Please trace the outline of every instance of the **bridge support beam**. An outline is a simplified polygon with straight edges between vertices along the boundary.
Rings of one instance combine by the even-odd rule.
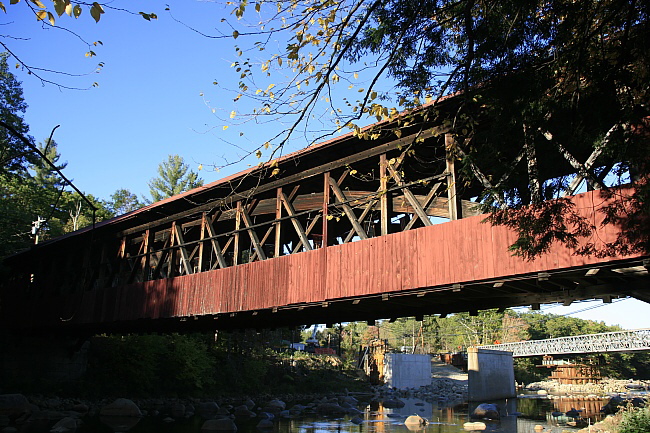
[[[470,347],[468,351],[468,400],[471,402],[481,402],[516,397],[514,370],[512,353],[508,352]]]

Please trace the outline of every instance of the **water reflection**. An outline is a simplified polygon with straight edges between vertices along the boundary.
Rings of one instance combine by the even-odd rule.
[[[368,405],[361,416],[364,421],[357,425],[352,420],[355,415],[339,417],[325,417],[314,414],[306,414],[297,418],[275,420],[273,429],[261,430],[255,428],[260,419],[252,419],[246,422],[237,421],[238,433],[409,433],[413,432],[430,433],[458,433],[466,431],[473,431],[469,415],[476,405],[461,403],[449,406],[417,399],[402,399],[406,405],[401,408],[385,408],[377,403]],[[566,424],[576,421],[584,421],[584,425],[592,424],[601,417],[600,408],[606,401],[602,399],[573,399],[563,398],[551,399],[534,396],[495,402],[500,406],[503,415],[499,421],[482,421],[486,426],[482,432],[501,433],[561,433],[565,431],[577,431],[582,424],[574,426]],[[165,424],[158,418],[146,417],[128,431],[133,433],[200,433],[203,421],[197,417]],[[406,426],[403,421],[409,416],[415,414],[427,419],[430,423],[424,427],[416,426]],[[565,416],[572,408],[581,410],[577,419]],[[103,425],[101,429],[91,429],[82,431],[105,432],[116,431]],[[542,429],[534,428],[542,425]]]

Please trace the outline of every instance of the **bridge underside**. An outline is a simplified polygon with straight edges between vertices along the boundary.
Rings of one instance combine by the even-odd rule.
[[[457,170],[455,165],[491,137],[480,137],[460,143],[442,121],[423,123],[425,110],[407,120],[393,120],[357,135],[350,134],[303,150],[255,168],[53,240],[5,260],[8,275],[1,284],[2,326],[24,330],[78,332],[135,332],[206,329],[265,328],[305,324],[384,319],[601,298],[606,302],[620,296],[632,296],[650,302],[647,253],[607,257],[577,256],[574,251],[558,245],[532,262],[511,255],[507,248],[518,238],[512,231],[485,223],[475,200],[490,194],[497,204],[505,202],[497,187],[507,177],[523,178],[521,194],[526,195],[531,158],[535,158],[537,180],[554,179],[553,185],[563,185],[562,194],[573,194],[584,178],[599,186],[614,163],[597,148],[575,149],[573,155],[542,148],[549,143],[544,137],[537,145],[540,159],[510,145],[494,161],[478,154],[468,173]],[[602,208],[610,199],[597,190],[571,198],[576,211],[597,229],[592,239],[582,239],[598,247],[616,240],[621,228],[610,224],[604,227]],[[437,112],[453,111],[455,102],[452,98],[436,106]],[[617,199],[631,191],[624,188],[617,190]]]

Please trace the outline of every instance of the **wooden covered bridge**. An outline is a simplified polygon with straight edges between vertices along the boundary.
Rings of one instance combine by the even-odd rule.
[[[154,204],[40,244],[5,261],[10,276],[2,282],[0,315],[4,326],[23,330],[77,332],[130,332],[207,329],[260,328],[438,314],[596,298],[605,300],[630,295],[649,301],[648,255],[640,254],[602,258],[574,254],[573,250],[557,245],[536,260],[526,261],[507,250],[517,237],[508,228],[491,226],[477,211],[474,200],[497,179],[512,173],[473,163],[471,173],[463,176],[454,167],[464,154],[465,144],[457,143],[446,123],[419,118],[417,122],[395,119],[309,147],[254,168]],[[613,226],[599,227],[604,216],[598,211],[607,201],[598,188],[572,197],[575,208],[598,228],[592,240],[598,244],[614,240],[619,230]],[[563,176],[610,163],[594,153],[574,154],[579,170],[559,154],[539,164],[544,178]],[[520,149],[513,149],[508,165],[515,174],[525,168]],[[435,105],[438,111],[454,109],[452,97]],[[425,116],[426,107],[414,116]]]

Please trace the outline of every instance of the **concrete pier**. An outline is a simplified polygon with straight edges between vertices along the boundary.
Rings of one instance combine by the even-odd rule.
[[[387,385],[399,389],[416,388],[432,384],[431,355],[425,355],[387,353],[384,355],[384,380]]]
[[[471,402],[478,402],[516,397],[513,360],[511,352],[483,349],[471,347],[467,349],[468,357],[468,400]]]

